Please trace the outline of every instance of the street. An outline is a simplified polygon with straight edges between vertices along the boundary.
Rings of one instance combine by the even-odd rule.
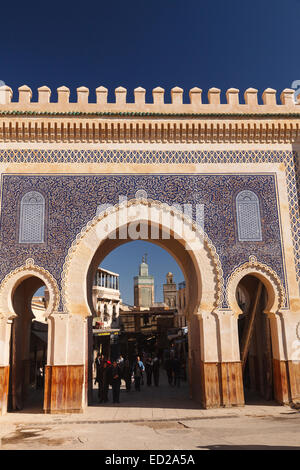
[[[286,406],[279,406],[272,402],[254,402],[243,407],[202,410],[189,398],[187,384],[183,382],[179,388],[169,387],[163,372],[161,383],[157,388],[144,385],[141,392],[131,391],[127,393],[122,385],[120,404],[114,406],[111,402],[105,405],[97,403],[97,390],[94,388],[94,403],[81,414],[57,415],[45,414],[33,404],[31,408],[15,413],[10,413],[0,418],[1,450],[155,450],[250,450],[271,449],[300,450],[300,411]]]

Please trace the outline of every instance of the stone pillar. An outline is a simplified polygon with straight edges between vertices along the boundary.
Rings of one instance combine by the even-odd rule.
[[[217,321],[217,328],[219,339],[220,363],[219,367],[220,371],[220,390],[221,406],[240,406],[244,405],[244,392],[242,366],[240,359],[240,352],[238,330],[238,316],[229,310],[222,311],[220,310],[216,313]]]
[[[204,408],[210,408],[224,406],[231,406],[244,405],[244,399],[242,373],[242,369],[240,360],[237,324],[237,317],[230,311],[218,311],[217,313],[203,312],[192,316],[189,321],[189,352],[190,362],[189,369],[190,373],[191,393],[193,399],[201,403]]]
[[[277,314],[268,314],[270,321],[272,341],[273,363],[273,369],[274,391],[276,401],[282,404],[300,401],[300,313],[284,312],[280,312]]]
[[[73,315],[58,312],[51,314],[48,320],[49,327],[48,334],[48,350],[45,380],[44,413],[67,413],[82,412],[87,403],[87,371],[88,367],[87,348],[87,322],[85,318],[80,315]]]
[[[220,376],[219,363],[220,359],[219,352],[217,317],[210,312],[203,312],[199,317],[200,353],[200,365],[202,388],[202,404],[204,408],[212,408],[221,406]]]
[[[11,333],[11,328],[12,320],[10,320],[6,317],[0,315],[0,415],[4,415],[7,411],[7,407],[9,384],[9,348]]]

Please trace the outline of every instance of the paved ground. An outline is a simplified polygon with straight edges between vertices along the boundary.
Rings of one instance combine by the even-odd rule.
[[[141,392],[121,390],[120,405],[97,403],[97,391],[94,390],[94,404],[90,406],[81,414],[57,415],[44,415],[41,408],[34,404],[21,412],[10,413],[0,418],[0,446],[1,450],[117,450],[198,450],[221,449],[300,449],[300,411],[268,402],[252,401],[244,407],[223,409],[202,410],[189,398],[187,384],[183,383],[180,388],[171,388],[163,378],[162,383],[158,388],[144,386]]]

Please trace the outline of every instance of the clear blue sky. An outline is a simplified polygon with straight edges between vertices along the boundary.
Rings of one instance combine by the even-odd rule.
[[[64,84],[71,89],[71,99],[75,99],[76,87],[84,85],[90,88],[92,100],[96,86],[103,85],[109,89],[111,99],[116,87],[122,85],[128,89],[131,100],[134,87],[141,86],[147,89],[147,98],[152,99],[151,90],[158,85],[165,88],[167,100],[171,87],[180,86],[186,91],[184,98],[188,98],[188,90],[195,86],[201,87],[205,94],[210,87],[217,86],[225,92],[229,87],[238,87],[242,95],[249,86],[258,88],[260,92],[269,86],[280,91],[300,78],[299,62],[300,32],[300,0],[225,0],[204,1],[200,0],[133,0],[108,2],[103,0],[79,2],[58,1],[44,2],[31,0],[22,3],[1,2],[0,53],[0,79],[12,87],[16,96],[18,87],[24,84],[31,86],[35,100],[38,86],[47,85],[53,90],[53,99],[56,99],[56,88]]]
[[[119,86],[128,88],[128,99],[132,101],[134,88],[141,86],[147,90],[147,99],[152,100],[152,89],[158,85],[166,89],[166,101],[170,101],[170,89],[178,85],[185,90],[184,101],[188,101],[188,90],[195,86],[203,89],[203,100],[207,102],[207,90],[214,86],[221,88],[223,101],[227,88],[234,87],[240,89],[241,97],[248,86],[259,89],[259,98],[266,87],[278,89],[278,100],[281,91],[300,78],[300,27],[300,0],[216,0],[212,1],[194,0],[116,0],[112,2],[100,0],[79,2],[57,1],[45,2],[28,0],[22,3],[1,2],[0,53],[0,79],[13,88],[15,101],[18,87],[26,83],[33,90],[33,100],[37,100],[37,88],[45,84],[52,89],[52,99],[56,101],[56,88],[65,84],[71,91],[71,101],[75,100],[77,87],[84,85],[90,89],[90,100],[95,100],[95,89],[102,84],[109,89],[109,99],[114,100],[114,89]],[[105,266],[120,273],[123,299],[132,302],[132,278],[136,273],[144,248],[138,249],[129,244],[127,251],[122,247],[105,260]],[[157,294],[167,271],[174,271],[176,283],[182,280],[180,274],[169,255],[156,248],[148,249],[151,274],[156,276]]]

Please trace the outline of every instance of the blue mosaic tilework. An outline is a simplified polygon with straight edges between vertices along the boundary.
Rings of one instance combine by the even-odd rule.
[[[29,257],[34,258],[35,263],[48,270],[60,284],[62,268],[68,250],[76,236],[89,220],[93,219],[100,204],[117,204],[120,196],[125,196],[129,199],[134,198],[137,190],[142,189],[146,191],[149,198],[170,204],[204,204],[205,212],[205,231],[215,246],[220,257],[225,282],[235,267],[249,260],[250,255],[256,256],[259,261],[268,265],[276,271],[284,286],[286,286],[281,244],[280,232],[274,175],[177,175],[159,175],[3,175],[2,180],[2,198],[0,258],[5,261],[0,264],[0,279],[2,280],[7,273],[19,266]],[[45,244],[23,246],[18,243],[19,207],[22,196],[30,190],[39,190],[46,198]],[[262,242],[238,242],[235,203],[237,193],[246,189],[255,192],[259,199],[262,229]]]
[[[284,151],[267,151],[263,150],[259,151],[185,151],[156,151],[94,150],[44,150],[32,149],[16,150],[12,149],[6,150],[2,149],[0,152],[0,162],[31,163],[119,163],[158,164],[195,163],[208,163],[212,164],[227,163],[283,163],[285,167],[289,204],[290,221],[292,230],[296,274],[300,290],[300,217],[299,210],[300,204],[299,200],[300,196],[300,166],[299,157],[296,152]]]

